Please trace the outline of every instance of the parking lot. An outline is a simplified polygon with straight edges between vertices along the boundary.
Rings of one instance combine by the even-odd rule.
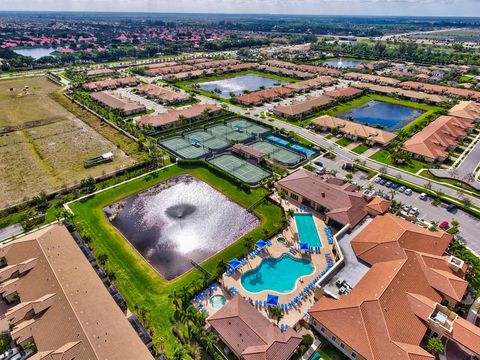
[[[428,222],[434,221],[439,224],[444,221],[448,221],[450,225],[453,219],[459,221],[459,231],[458,235],[462,237],[465,244],[478,254],[480,254],[480,238],[477,233],[480,228],[480,220],[477,218],[459,209],[452,213],[447,210],[447,204],[441,203],[437,206],[432,205],[432,199],[427,196],[425,200],[420,199],[420,194],[414,191],[409,195],[399,191],[399,187],[396,189],[390,188],[375,182],[375,177],[369,180],[366,173],[358,170],[353,176],[352,180],[365,189],[372,183],[374,191],[392,196],[395,200],[407,205],[418,209],[417,220]],[[337,170],[336,176],[342,178],[348,173],[341,168],[345,161],[337,159],[330,160],[324,157],[319,157],[310,163],[317,168],[320,167],[314,163],[321,162],[326,171],[333,169]]]

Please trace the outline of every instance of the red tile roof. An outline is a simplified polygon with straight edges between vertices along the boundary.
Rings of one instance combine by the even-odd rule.
[[[286,189],[309,199],[329,210],[326,215],[331,219],[343,225],[349,224],[351,228],[358,224],[367,214],[366,206],[367,204],[361,193],[350,191],[350,184],[339,185],[338,182],[344,182],[339,179],[326,177],[317,175],[304,169],[300,169],[281,180],[277,184]]]
[[[238,295],[214,314],[209,317],[207,321],[226,343],[229,348],[242,359],[249,360],[288,360],[292,355],[301,342],[301,336],[291,329],[283,332],[260,313],[248,302]]]

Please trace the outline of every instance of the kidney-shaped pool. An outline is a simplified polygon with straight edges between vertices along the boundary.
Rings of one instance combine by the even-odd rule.
[[[280,293],[288,293],[295,289],[297,281],[300,277],[312,274],[315,269],[311,261],[307,259],[297,259],[286,253],[277,258],[267,258],[262,260],[259,266],[243,274],[241,281],[243,288],[249,292],[256,293],[263,291],[274,291]]]

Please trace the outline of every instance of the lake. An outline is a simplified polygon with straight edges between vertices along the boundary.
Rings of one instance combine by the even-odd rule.
[[[38,59],[42,57],[51,55],[55,50],[54,48],[43,48],[39,47],[41,48],[28,48],[12,50],[16,53],[20,55],[27,56],[31,57],[35,59]]]
[[[356,66],[364,63],[364,61],[357,60],[341,59],[333,59],[323,62],[323,65],[335,68],[355,68]]]
[[[111,222],[136,249],[165,279],[170,280],[176,278],[192,268],[192,261],[199,263],[227,247],[232,243],[259,225],[259,219],[245,209],[229,199],[224,195],[207,184],[189,175],[182,175],[157,185],[104,208],[104,213]]]
[[[217,95],[223,98],[230,98],[232,92],[235,96],[243,94],[244,90],[250,91],[254,91],[258,90],[262,87],[267,88],[271,88],[280,85],[288,84],[287,82],[255,74],[246,74],[224,79],[198,83],[199,88],[205,91],[211,92],[213,93],[215,89],[221,90]]]
[[[371,101],[337,115],[340,118],[353,118],[356,122],[373,126],[380,125],[387,131],[395,131],[402,128],[420,116],[423,112],[410,107],[378,101]]]

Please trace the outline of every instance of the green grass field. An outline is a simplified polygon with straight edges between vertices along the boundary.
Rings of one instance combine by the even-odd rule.
[[[357,154],[362,154],[368,150],[369,148],[368,146],[364,144],[361,144],[352,149],[353,152]]]
[[[391,158],[391,154],[386,150],[383,149],[376,152],[376,153],[369,157],[371,159],[387,165],[396,167],[403,170],[413,173],[417,173],[419,170],[429,168],[430,166],[429,164],[422,162],[418,160],[414,159],[409,160],[408,164],[404,165],[394,164]]]
[[[109,259],[106,266],[108,271],[114,271],[116,276],[116,284],[125,298],[130,309],[134,309],[135,305],[147,308],[151,311],[149,326],[154,329],[154,341],[156,345],[165,348],[167,355],[171,355],[178,341],[172,333],[172,326],[173,306],[168,296],[184,287],[196,287],[202,281],[203,277],[199,270],[194,269],[172,281],[168,281],[161,277],[143,258],[134,248],[108,221],[102,211],[103,207],[150,187],[169,178],[188,173],[209,184],[242,206],[247,208],[267,195],[267,191],[261,188],[253,190],[249,193],[240,190],[229,182],[220,178],[203,168],[181,168],[177,166],[172,166],[147,177],[135,180],[99,194],[85,201],[79,201],[71,204],[71,208],[75,215],[75,222],[81,230],[82,234],[88,234],[92,239],[91,244],[97,256],[101,254],[107,254]],[[281,230],[284,215],[281,208],[269,202],[263,202],[254,211],[261,221],[260,226],[201,265],[210,272],[215,273],[219,262],[241,256],[248,251],[245,245],[248,236],[254,239],[265,238]]]
[[[353,142],[353,140],[346,138],[342,138],[334,143],[336,143],[336,144],[340,146],[345,147],[349,145]]]

